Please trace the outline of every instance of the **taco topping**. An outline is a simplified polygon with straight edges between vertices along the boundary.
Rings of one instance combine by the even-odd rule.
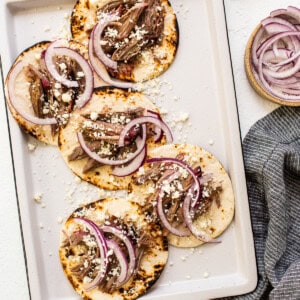
[[[170,130],[158,114],[151,111],[150,112],[140,107],[123,112],[116,112],[105,114],[92,113],[88,115],[82,115],[82,121],[77,132],[77,138],[80,145],[74,149],[72,153],[67,157],[69,161],[77,160],[89,157],[88,166],[84,167],[85,172],[101,165],[107,165],[115,167],[112,174],[116,176],[126,176],[134,172],[140,167],[144,160],[146,155],[146,141],[148,136],[154,136],[154,141],[157,142],[161,140],[162,136],[162,132],[165,134],[167,142],[172,142],[172,135]],[[154,129],[150,125],[155,126]],[[146,124],[149,124],[148,129]]]
[[[201,215],[206,213],[209,209],[214,201],[219,205],[219,201],[218,196],[222,189],[220,183],[215,181],[211,174],[203,174],[200,166],[191,167],[187,164],[184,155],[179,154],[176,158],[153,158],[146,160],[150,167],[135,178],[135,184],[140,185],[150,183],[155,191],[147,198],[147,203],[144,208],[144,213],[151,219],[159,219],[165,230],[166,236],[170,233],[176,236],[183,237],[187,237],[192,235],[198,239],[205,242],[211,241],[212,239],[209,233],[195,226],[194,221]]]
[[[111,293],[121,287],[128,282],[135,273],[139,265],[139,258],[151,244],[150,239],[145,233],[140,232],[131,224],[124,224],[120,219],[113,216],[109,217],[103,225],[99,226],[89,219],[80,215],[72,219],[77,225],[71,234],[64,233],[66,237],[62,243],[62,247],[67,249],[67,258],[73,262],[71,269],[71,274],[84,284],[84,289],[87,291],[97,288],[107,293]]]

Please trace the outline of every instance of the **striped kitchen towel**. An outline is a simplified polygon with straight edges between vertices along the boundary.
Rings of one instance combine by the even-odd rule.
[[[233,298],[238,299],[278,299],[283,300],[300,299],[300,108],[290,107],[280,107],[256,123],[250,130],[244,140],[243,145],[248,192],[258,271],[258,285],[253,293]]]

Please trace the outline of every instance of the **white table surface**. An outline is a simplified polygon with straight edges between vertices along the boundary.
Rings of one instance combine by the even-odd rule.
[[[0,118],[1,122],[0,131],[0,155],[1,159],[0,176],[1,198],[0,223],[0,280],[1,284],[0,293],[0,299],[21,300],[25,300],[29,299],[21,235],[20,231],[19,218],[13,178],[13,172],[9,144],[9,140],[3,94],[1,90],[0,95]],[[254,92],[248,83],[244,70],[243,61],[244,50],[248,37],[259,21],[268,15],[271,10],[278,8],[283,8],[289,5],[296,5],[300,1],[272,0],[225,0],[226,15],[233,69],[242,137],[244,137],[252,125],[259,119],[279,106],[261,98]]]

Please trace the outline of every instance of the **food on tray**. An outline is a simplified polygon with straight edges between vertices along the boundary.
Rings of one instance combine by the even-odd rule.
[[[84,106],[90,98],[93,90],[93,73],[87,61],[84,57],[86,50],[81,44],[73,41],[68,41],[60,39],[51,43],[49,42],[40,42],[23,51],[17,58],[10,70],[6,79],[6,99],[11,112],[13,116],[24,130],[34,136],[39,140],[49,144],[57,145],[57,135],[59,126],[64,126],[68,121],[70,112],[75,108],[80,108]]]
[[[67,220],[62,229],[59,252],[61,263],[65,273],[75,290],[85,299],[134,299],[146,293],[157,280],[161,274],[166,264],[168,256],[168,248],[167,241],[163,236],[159,223],[149,222],[141,212],[137,204],[121,198],[109,198],[97,201],[76,210]]]
[[[272,101],[285,105],[300,105],[300,43],[299,39],[300,35],[300,9],[290,6],[285,9],[278,9],[271,12],[270,16],[261,21],[257,28],[253,32],[247,44],[245,56],[245,69],[250,82],[254,89],[262,96]]]
[[[143,211],[149,220],[155,221],[159,220],[164,228],[164,233],[168,238],[169,244],[180,247],[194,247],[206,242],[211,242],[223,232],[228,226],[232,220],[234,213],[234,196],[230,179],[227,173],[217,158],[210,153],[198,146],[186,144],[168,144],[149,150],[149,157],[144,166],[142,166],[133,178],[133,183],[131,187],[133,194],[138,196],[137,200],[144,199],[140,203],[143,207]]]
[[[161,118],[158,110],[152,102],[142,94],[138,92],[132,92],[116,88],[108,87],[103,87],[96,90],[88,104],[83,109],[71,112],[69,123],[59,131],[59,147],[64,159],[73,172],[83,179],[100,187],[112,190],[126,189],[130,181],[131,176],[140,166],[143,162],[147,153],[147,149],[166,142],[172,142],[172,135],[168,127]]]
[[[90,61],[96,72],[102,79],[112,85],[120,87],[128,88],[128,82],[123,86],[119,83],[115,84],[111,81],[110,76],[121,80],[135,82],[140,82],[154,78],[158,76],[166,70],[174,60],[178,43],[178,29],[176,16],[168,0],[113,0],[109,1],[105,0],[78,0],[74,8],[71,18],[71,29],[73,38],[88,46],[89,48]]]

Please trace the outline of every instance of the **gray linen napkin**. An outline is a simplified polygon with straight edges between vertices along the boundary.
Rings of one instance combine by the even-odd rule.
[[[258,284],[254,292],[242,296],[234,297],[234,299],[300,299],[300,108],[281,107],[257,122],[250,130],[244,140],[243,146],[247,184],[258,269]]]

